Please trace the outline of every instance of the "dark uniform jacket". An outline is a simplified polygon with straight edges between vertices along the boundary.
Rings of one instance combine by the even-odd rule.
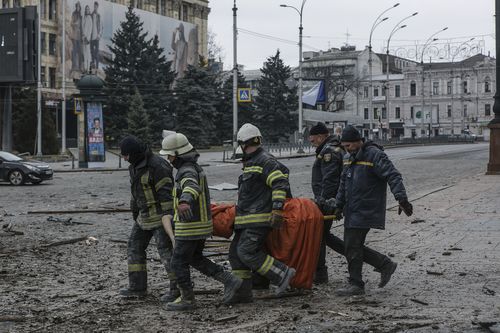
[[[344,169],[341,178],[340,186],[336,199],[337,203],[337,207],[343,208],[344,216],[344,226],[347,228],[370,228],[385,229],[385,222],[387,187],[388,183],[396,200],[399,201],[407,199],[405,188],[403,184],[401,175],[383,151],[383,148],[368,140],[355,155],[351,155],[347,154],[344,163]]]
[[[172,167],[162,158],[153,154],[151,151],[147,151],[144,159],[135,166],[130,165],[129,169],[131,184],[131,191],[132,195],[131,204],[131,208],[134,218],[141,228],[145,230],[150,230],[158,227],[162,225],[161,218],[165,215],[173,215],[173,203],[172,194],[173,182]]]
[[[199,155],[195,150],[188,153],[178,156],[175,165],[178,169],[175,179],[176,182],[173,193],[174,199],[174,211],[175,239],[190,240],[205,239],[211,236],[213,229],[210,206],[210,196],[206,176],[203,170],[197,163]],[[177,206],[183,202],[188,203],[191,207],[193,217],[188,221],[181,221],[177,213]]]
[[[282,210],[286,198],[290,198],[291,194],[288,177],[289,173],[288,168],[279,162],[274,156],[260,148],[254,152],[244,156],[243,163],[243,174],[239,176],[238,189],[238,201],[236,209],[235,229],[239,229],[257,227],[270,227],[269,219],[273,209]]]
[[[316,150],[316,159],[313,165],[312,172],[312,188],[315,199],[323,198],[325,200],[336,197],[337,192],[340,182],[340,177],[342,172],[344,151],[340,144],[338,136],[329,136]]]

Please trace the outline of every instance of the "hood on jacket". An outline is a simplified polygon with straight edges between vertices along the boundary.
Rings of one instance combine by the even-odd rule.
[[[198,160],[200,155],[199,154],[195,149],[194,149],[189,152],[188,153],[176,156],[175,160],[171,164],[177,169],[179,169],[185,162],[197,163]]]

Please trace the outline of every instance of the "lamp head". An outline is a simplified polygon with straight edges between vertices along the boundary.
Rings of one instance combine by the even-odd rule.
[[[417,12],[416,12],[411,15],[414,16],[415,16],[419,13]]]
[[[396,3],[393,7],[393,8],[399,6],[400,4],[401,3]]]

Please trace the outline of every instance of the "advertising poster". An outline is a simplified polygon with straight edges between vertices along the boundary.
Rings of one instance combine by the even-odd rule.
[[[128,9],[126,6],[102,0],[69,0],[61,2],[65,4],[66,16],[66,22],[64,23],[66,31],[66,59],[65,68],[67,77],[78,80],[84,73],[93,73],[104,79],[104,69],[112,55],[109,49],[114,32],[120,28],[120,23],[126,20],[125,16]],[[156,33],[159,37],[160,45],[164,50],[165,57],[173,63],[173,69],[178,73],[178,77],[181,77],[188,64],[196,65],[198,61],[198,33],[196,25],[184,22],[140,9],[134,9],[143,24],[143,29],[147,34],[147,39],[151,39]]]
[[[105,162],[104,134],[102,111],[102,107],[101,103],[87,103],[87,138],[88,148],[87,146],[89,167],[90,167],[92,162]]]

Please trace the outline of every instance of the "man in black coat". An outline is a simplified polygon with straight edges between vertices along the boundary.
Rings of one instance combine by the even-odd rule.
[[[391,261],[388,257],[373,250],[365,251],[363,247],[369,228],[385,229],[385,221],[387,194],[387,183],[399,205],[399,214],[403,211],[407,216],[411,216],[413,212],[413,207],[408,201],[405,188],[402,181],[402,176],[384,152],[382,147],[370,141],[364,141],[358,131],[352,126],[347,126],[342,133],[342,144],[348,153],[345,160],[339,188],[336,198],[336,216],[344,215],[344,232],[345,252],[348,263],[349,279],[347,286],[337,289],[336,294],[340,296],[347,296],[364,294],[364,283],[362,279],[362,269],[363,261],[369,259],[381,274],[381,279],[379,287],[383,287],[389,280],[396,268],[397,264]]]

